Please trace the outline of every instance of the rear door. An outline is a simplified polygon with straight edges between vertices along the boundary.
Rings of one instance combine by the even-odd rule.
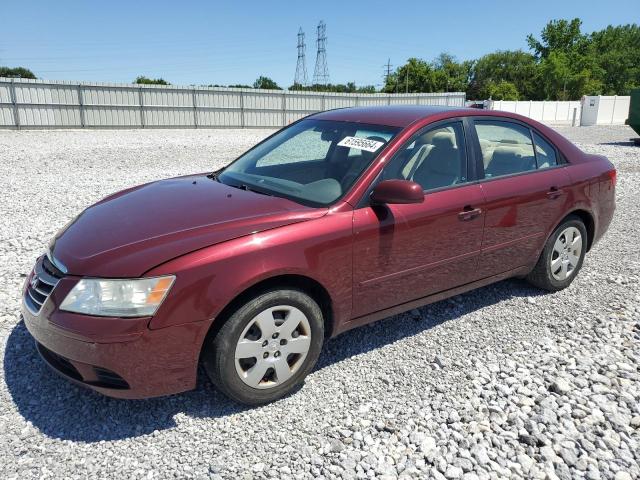
[[[478,265],[478,277],[482,278],[505,272],[530,264],[535,261],[550,231],[558,222],[567,208],[570,180],[559,153],[546,139],[523,123],[503,119],[489,120],[484,117],[479,117],[474,120],[477,150],[483,154],[478,156],[477,167],[483,177],[480,183],[486,202],[485,207],[486,218],[481,253]]]

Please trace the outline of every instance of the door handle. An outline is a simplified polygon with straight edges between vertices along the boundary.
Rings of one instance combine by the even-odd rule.
[[[458,213],[458,216],[459,220],[464,221],[468,221],[473,219],[480,215],[481,215],[482,211],[480,208],[474,208],[468,205],[464,207],[463,211]]]
[[[549,190],[546,194],[549,199],[555,199],[559,197],[564,194],[563,190],[562,190],[557,187],[553,186]]]

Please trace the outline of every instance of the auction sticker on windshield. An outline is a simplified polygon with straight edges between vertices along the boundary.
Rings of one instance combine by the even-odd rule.
[[[338,146],[353,148],[370,152],[375,152],[385,143],[378,141],[364,138],[347,136],[341,140],[338,144]]]

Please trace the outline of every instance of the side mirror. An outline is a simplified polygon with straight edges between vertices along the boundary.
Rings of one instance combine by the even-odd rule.
[[[414,182],[407,180],[386,180],[375,186],[371,194],[371,201],[375,204],[405,204],[422,203],[424,200],[424,194],[422,186]]]

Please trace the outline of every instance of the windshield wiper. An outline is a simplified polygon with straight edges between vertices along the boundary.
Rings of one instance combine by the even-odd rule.
[[[273,194],[265,191],[263,190],[256,189],[253,187],[246,184],[228,184],[229,186],[243,190],[252,192],[268,196],[273,196]]]
[[[214,180],[219,181],[218,177],[222,172],[224,169],[224,167],[223,167],[205,176],[208,178]]]

